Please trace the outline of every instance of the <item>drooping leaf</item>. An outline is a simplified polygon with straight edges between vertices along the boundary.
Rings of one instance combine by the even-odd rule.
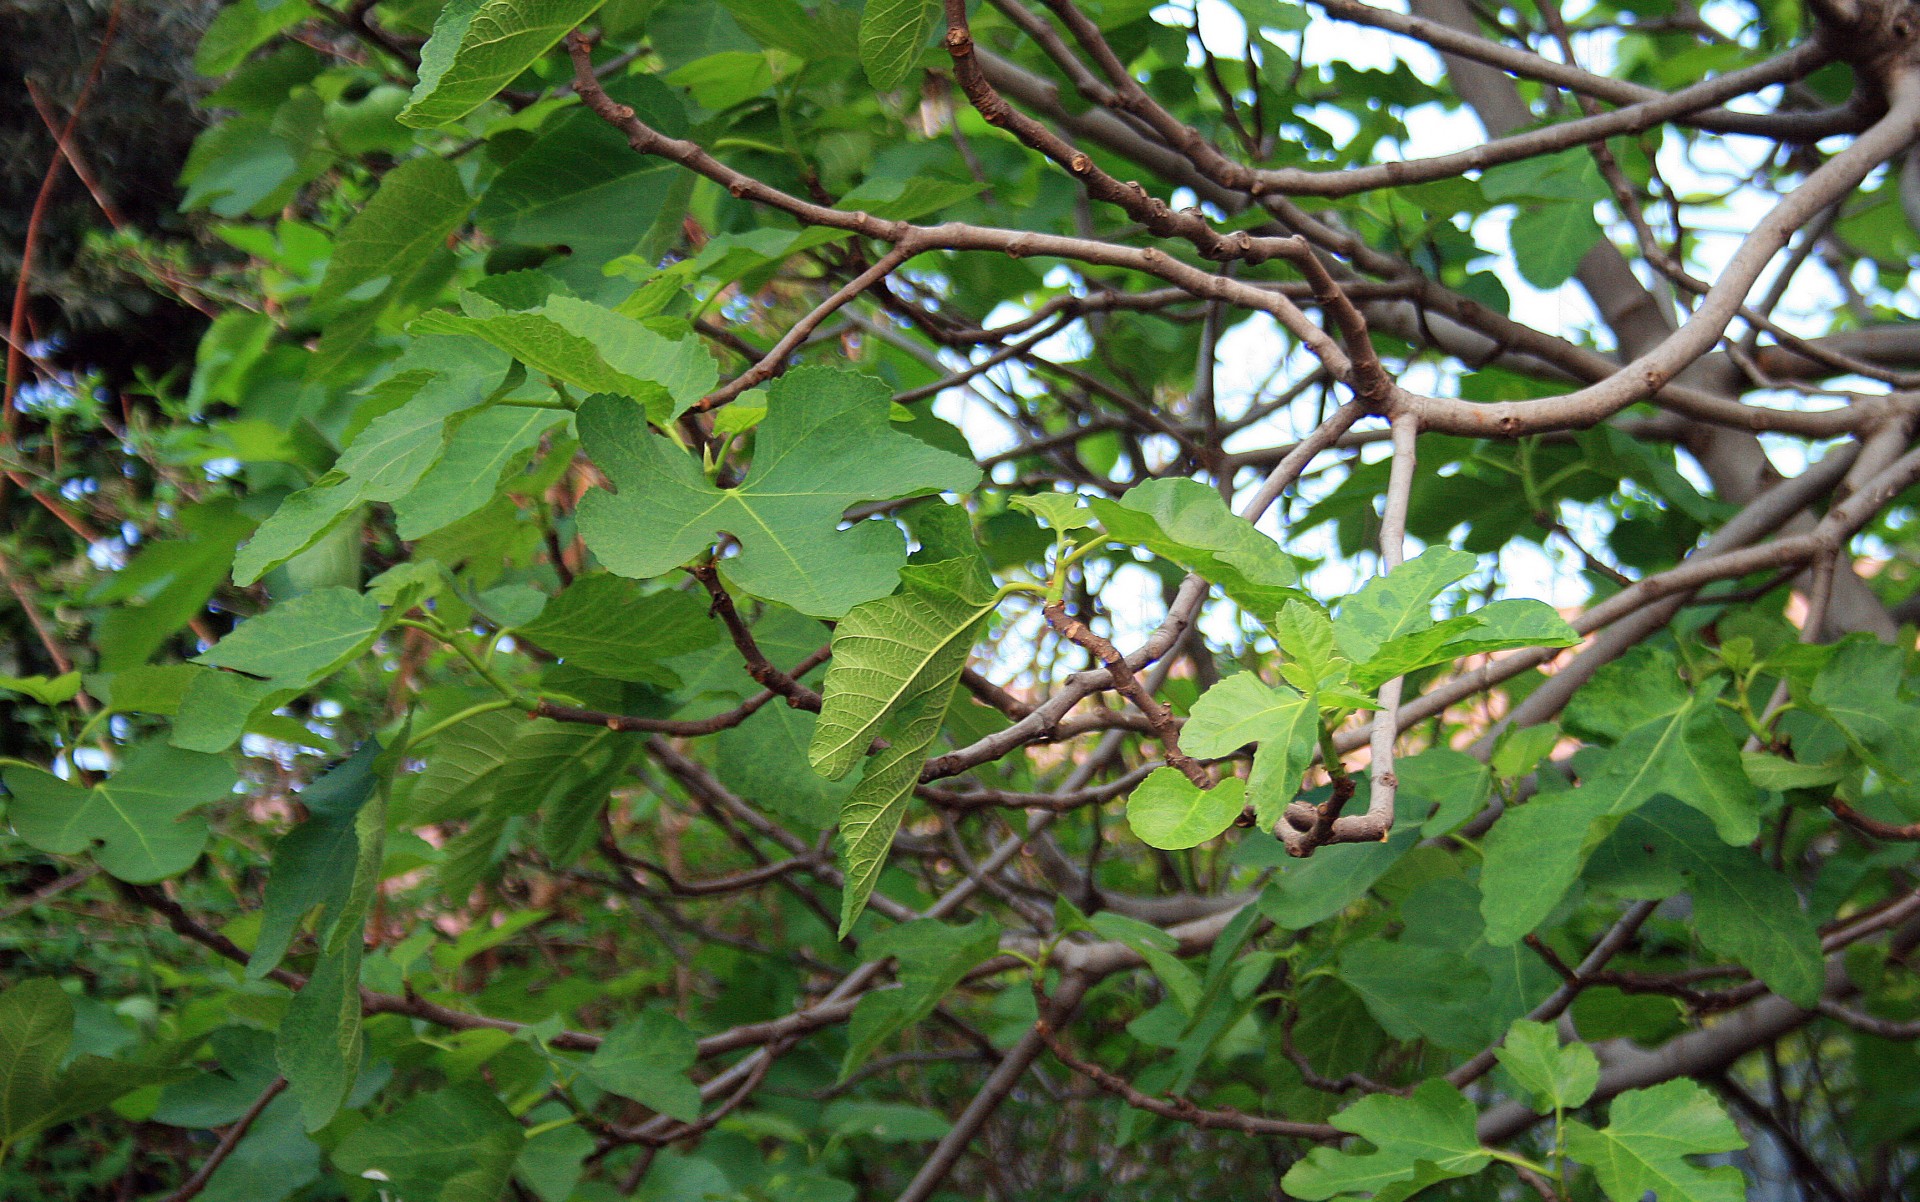
[[[73,1002],[52,978],[36,977],[21,980],[0,993],[0,1156],[21,1139],[88,1114],[139,1088],[167,1080],[176,1074],[163,1067],[110,1061],[87,1054],[62,1067],[73,1038],[75,1021]]]
[[[1688,1156],[1733,1151],[1747,1146],[1732,1122],[1704,1088],[1684,1077],[1649,1088],[1623,1092],[1611,1102],[1608,1127],[1597,1131],[1575,1120],[1567,1123],[1567,1148],[1572,1157],[1592,1167],[1600,1185],[1612,1202],[1638,1202],[1651,1195],[1659,1202],[1740,1202],[1748,1196],[1742,1173],[1731,1165],[1703,1169],[1686,1160]]]
[[[358,299],[374,282],[402,280],[445,242],[464,220],[472,202],[452,162],[431,154],[406,161],[383,176],[379,189],[336,238],[333,255],[315,298],[316,305],[330,305],[352,296]]]
[[[725,574],[746,591],[815,616],[836,617],[893,589],[906,554],[897,527],[867,520],[836,530],[846,508],[854,503],[945,489],[966,491],[980,478],[975,466],[887,428],[888,392],[876,379],[820,368],[802,368],[785,375],[770,389],[769,416],[758,430],[752,470],[738,488],[718,489],[704,477],[696,460],[662,437],[648,434],[638,414],[610,398],[591,398],[580,413],[580,427],[588,452],[619,488],[618,494],[597,490],[582,499],[578,521],[590,548],[615,573],[634,578],[655,577],[693,559],[727,531],[741,542],[741,553],[722,562]]]
[[[402,124],[427,129],[457,120],[500,92],[606,0],[452,0],[440,13],[431,37],[422,51],[418,82],[398,118]]]
[[[1311,858],[1290,864],[1262,894],[1259,903],[1262,911],[1283,929],[1296,930],[1311,927],[1354,903],[1418,842],[1419,828],[1405,824],[1385,842],[1335,845],[1319,849]]]
[[[1176,768],[1160,768],[1149,775],[1130,795],[1126,809],[1128,823],[1135,835],[1150,846],[1171,850],[1194,847],[1226,831],[1244,810],[1245,781],[1229,775],[1211,790],[1202,790]]]
[[[439,309],[422,315],[410,326],[411,332],[470,335],[504,350],[539,376],[552,378],[589,393],[606,393],[642,403],[646,418],[662,423],[683,412],[710,390],[718,374],[712,360],[695,336],[670,340],[623,313],[564,294],[513,298],[514,306],[504,305],[490,296],[471,291],[461,295],[462,315]]]
[[[324,945],[350,893],[360,849],[355,827],[357,816],[380,783],[373,766],[382,750],[376,740],[368,740],[356,753],[313,782],[299,796],[310,817],[284,837],[276,847],[262,907],[260,929],[248,963],[248,976],[258,979],[280,964],[299,922],[316,906],[322,907],[322,922],[315,934]]]
[[[1457,1089],[1440,1080],[1428,1080],[1407,1097],[1373,1093],[1331,1118],[1334,1126],[1361,1136],[1376,1147],[1372,1153],[1354,1153],[1327,1147],[1316,1148],[1287,1172],[1281,1186],[1293,1196],[1311,1202],[1349,1193],[1372,1193],[1416,1178],[1424,1167],[1432,1171],[1429,1181],[1474,1175],[1492,1160],[1475,1135],[1476,1114],[1473,1105]]]
[[[1749,968],[1773,990],[1803,1006],[1815,1005],[1825,983],[1819,933],[1790,882],[1750,848],[1725,845],[1702,815],[1667,798],[1658,798],[1623,820],[1607,841],[1596,848],[1585,876],[1619,896],[1653,900],[1685,891],[1693,898],[1693,930],[1706,949]]]
[[[408,735],[404,726],[393,746],[378,754],[366,770],[378,780],[368,798],[362,799],[352,820],[356,854],[350,883],[320,941],[320,956],[311,976],[289,1004],[276,1041],[275,1058],[291,1096],[297,1099],[307,1131],[316,1131],[330,1122],[344,1103],[360,1071],[364,1045],[360,999],[360,968],[363,958],[366,917],[381,879],[387,826],[387,785]],[[342,780],[343,792],[332,809],[343,809],[353,796],[344,792],[349,784],[356,794],[363,786],[350,775]]]
[[[1350,945],[1342,951],[1338,963],[1339,979],[1363,998],[1372,1016],[1393,1037],[1404,1040],[1424,1039],[1439,1046],[1460,1050],[1475,1050],[1485,1038],[1484,1010],[1490,982],[1484,971],[1463,956],[1447,950],[1411,944],[1371,940]]]
[[[498,491],[503,476],[537,447],[544,436],[565,418],[551,410],[526,407],[499,406],[473,414],[460,421],[446,443],[442,457],[421,478],[411,490],[393,501],[399,537],[409,540],[423,538],[483,508]]]
[[[980,560],[969,556],[901,569],[902,592],[857,607],[838,625],[833,639],[834,657],[823,687],[823,705],[808,758],[815,771],[831,780],[844,776],[878,736],[889,745],[866,760],[861,782],[842,804],[840,829],[843,890],[841,934],[850,930],[877,880],[930,744],[937,734],[977,632],[998,599]]]
[[[1264,620],[1298,595],[1292,590],[1298,578],[1292,561],[1273,540],[1230,511],[1215,490],[1193,479],[1153,479],[1127,492],[1118,502],[1096,497],[1090,505],[1102,525],[1116,541],[1140,546],[1220,586],[1228,596]]]
[[[686,1074],[697,1058],[697,1042],[691,1030],[665,1010],[650,1010],[612,1029],[588,1063],[585,1073],[595,1084],[684,1122],[698,1121],[701,1111],[701,1094]]]

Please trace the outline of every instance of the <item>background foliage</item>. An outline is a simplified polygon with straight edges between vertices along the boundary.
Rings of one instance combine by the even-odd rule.
[[[228,5],[16,4],[0,15],[11,55],[45,60],[25,110],[6,100],[12,295],[4,435],[0,927],[0,1194],[10,1199],[497,1199],[1214,1198],[1900,1199],[1915,1187],[1920,691],[1914,665],[1915,292],[1920,60],[1910,19],[1881,3],[1549,4],[1004,0],[236,0]],[[194,81],[167,51],[192,34]]]

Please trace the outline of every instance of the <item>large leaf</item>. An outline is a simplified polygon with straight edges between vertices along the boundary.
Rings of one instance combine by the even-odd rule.
[[[1659,1202],[1742,1202],[1748,1195],[1741,1170],[1727,1165],[1703,1170],[1686,1160],[1687,1156],[1735,1151],[1747,1145],[1727,1115],[1700,1084],[1683,1078],[1620,1094],[1610,1105],[1608,1127],[1598,1131],[1574,1120],[1567,1123],[1567,1147],[1571,1157],[1592,1167],[1606,1195],[1615,1202],[1639,1202],[1651,1195]]]
[[[391,1113],[381,1116],[349,1134],[334,1151],[333,1162],[344,1172],[356,1177],[373,1177],[404,1202],[498,1202],[525,1141],[523,1128],[491,1092],[474,1084],[418,1095]]]
[[[974,487],[980,476],[974,465],[888,428],[889,391],[875,378],[820,368],[802,368],[788,374],[772,386],[767,419],[759,428],[751,472],[738,488],[719,489],[704,476],[699,461],[663,438],[648,433],[640,413],[612,398],[592,397],[581,410],[579,422],[587,450],[620,490],[590,492],[581,502],[578,521],[588,544],[607,567],[625,577],[658,576],[697,557],[724,531],[741,542],[740,554],[722,563],[729,578],[755,596],[782,602],[813,616],[834,617],[893,590],[905,553],[902,536],[892,524],[866,521],[838,530],[844,510],[855,502]]]
[[[363,652],[379,631],[382,611],[375,600],[348,588],[331,588],[308,593],[276,605],[241,624],[194,661],[268,681],[280,688],[301,689],[328,675]]]
[[[606,0],[451,0],[441,12],[422,54],[417,85],[398,120],[415,128],[429,128],[457,120],[499,93]]]
[[[503,475],[526,458],[547,432],[565,419],[563,415],[542,408],[501,406],[465,417],[449,437],[442,456],[411,490],[393,501],[398,536],[409,541],[431,534],[485,507],[500,487]]]
[[[1626,818],[1593,855],[1586,872],[1587,879],[1617,895],[1652,900],[1687,891],[1693,898],[1693,931],[1706,948],[1747,967],[1774,991],[1808,1008],[1816,1004],[1825,980],[1819,933],[1790,882],[1749,847],[1731,847],[1720,841],[1702,814],[1661,797]]]
[[[686,177],[665,160],[632,153],[624,135],[584,107],[573,107],[548,120],[534,143],[514,157],[488,185],[474,212],[475,225],[499,242],[532,247],[566,246],[570,262],[597,269],[609,260],[633,250],[649,228],[634,221],[634,215],[665,211],[676,180]],[[685,137],[688,125],[678,100],[656,76],[646,75],[609,80],[609,96],[635,109],[646,123],[670,137]],[[567,278],[585,293],[589,285],[568,271]]]
[[[453,163],[429,153],[401,164],[382,178],[380,188],[347,225],[336,240],[333,255],[315,298],[316,305],[330,305],[350,297],[361,299],[376,281],[386,287],[417,269],[459,227],[472,203]]]
[[[1210,581],[1263,622],[1271,620],[1289,600],[1296,598],[1297,575],[1292,561],[1275,541],[1230,511],[1215,490],[1197,481],[1183,478],[1151,480],[1128,491],[1118,502],[1098,497],[1090,505],[1107,532],[1119,542],[1141,546]]]
[[[298,1100],[307,1131],[316,1131],[330,1122],[344,1103],[361,1067],[364,1046],[360,1001],[360,975],[367,915],[381,879],[387,824],[387,785],[407,737],[404,729],[392,748],[378,755],[365,770],[376,779],[370,797],[362,798],[352,820],[356,851],[349,885],[344,894],[331,893],[333,918],[321,934],[319,961],[305,985],[289,1004],[276,1041],[275,1060],[289,1084],[289,1094]],[[342,780],[342,795],[329,800],[336,817],[365,786],[356,771]]]
[[[916,64],[921,50],[926,45],[939,11],[938,0],[868,0],[863,10],[859,34],[859,58],[869,81],[877,91],[891,91],[903,83]]]
[[[134,1090],[168,1079],[174,1073],[156,1066],[112,1062],[87,1054],[62,1067],[74,1033],[74,1006],[66,994],[51,978],[28,978],[0,993],[0,1158],[17,1140],[89,1113]]]
[[[612,1029],[586,1066],[587,1077],[602,1088],[634,1100],[658,1112],[686,1122],[698,1121],[701,1111],[701,1093],[686,1074],[697,1058],[697,1042],[691,1030],[665,1010],[651,1010]]]
[[[1368,1096],[1331,1118],[1332,1125],[1367,1139],[1377,1149],[1370,1153],[1354,1153],[1327,1147],[1316,1148],[1287,1172],[1281,1184],[1291,1196],[1312,1202],[1348,1193],[1373,1193],[1424,1175],[1427,1182],[1476,1174],[1492,1159],[1475,1136],[1475,1107],[1456,1089],[1442,1080],[1427,1080],[1407,1098],[1383,1093]],[[1421,1174],[1423,1166],[1437,1175]]]
[[[878,736],[888,745],[867,760],[861,782],[843,803],[840,823],[841,859],[845,877],[841,921],[843,936],[861,912],[881,870],[929,747],[938,732],[976,633],[997,602],[992,583],[977,557],[965,557],[901,569],[902,592],[857,607],[838,625],[833,639],[834,657],[823,687],[823,705],[808,758],[815,771],[831,780],[845,776]]]
[[[504,350],[539,375],[553,378],[586,392],[614,394],[644,403],[646,417],[661,423],[684,411],[711,389],[718,373],[698,337],[667,338],[625,314],[568,295],[550,295],[523,307],[509,307],[480,292],[466,292],[461,297],[464,313],[436,310],[422,315],[409,327],[413,333],[469,334]]]
[[[1260,910],[1283,929],[1298,930],[1313,926],[1357,901],[1419,841],[1419,828],[1406,823],[1385,842],[1334,845],[1320,849],[1310,858],[1290,864],[1263,892],[1259,902]]]
[[[1616,827],[1622,817],[1664,792],[1711,817],[1722,840],[1735,845],[1750,842],[1758,833],[1757,797],[1741,766],[1737,742],[1722,724],[1711,696],[1682,709],[1637,726],[1608,753],[1599,770],[1578,789],[1543,794],[1504,815],[1487,838],[1482,883],[1489,941],[1497,945],[1511,944],[1546,918],[1578,874],[1589,852]]]
[[[129,749],[120,768],[91,789],[83,789],[44,772],[15,765],[6,769],[3,778],[11,796],[8,814],[18,835],[42,851],[70,855],[90,850],[101,867],[120,879],[140,883],[154,882],[187,870],[199,856],[209,833],[205,819],[188,812],[228,796],[238,778],[224,759],[148,741]]]
[[[1371,939],[1347,946],[1338,959],[1339,978],[1362,997],[1375,1020],[1390,1034],[1401,1040],[1423,1039],[1440,1046],[1464,1051],[1478,1048],[1485,1036],[1484,1009],[1490,986],[1488,975],[1470,961],[1449,950]]]
[[[509,365],[508,357],[480,340],[463,337],[417,337],[394,366],[394,373],[372,389],[369,403],[384,410],[362,430],[323,478],[285,500],[233,559],[235,583],[249,585],[272,568],[312,546],[347,513],[368,502],[392,502],[407,495],[440,458],[445,448],[447,420],[485,403],[504,379]]]

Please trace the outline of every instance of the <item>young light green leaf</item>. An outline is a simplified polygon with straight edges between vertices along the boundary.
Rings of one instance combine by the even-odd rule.
[[[1215,490],[1193,479],[1153,479],[1128,491],[1118,502],[1098,497],[1091,501],[1092,510],[1110,535],[1118,542],[1140,546],[1220,586],[1229,597],[1263,619],[1296,598],[1297,575],[1293,562],[1276,542],[1230,511]]]
[[[1705,1089],[1692,1080],[1680,1078],[1649,1088],[1623,1092],[1611,1102],[1608,1127],[1598,1131],[1574,1120],[1567,1123],[1567,1149],[1573,1158],[1592,1167],[1603,1190],[1613,1202],[1638,1202],[1651,1195],[1659,1202],[1743,1202],[1747,1195],[1743,1174],[1729,1165],[1704,1170],[1687,1161],[1688,1156],[1733,1151],[1747,1146],[1733,1123]]]
[[[1475,1134],[1476,1113],[1472,1103],[1448,1083],[1436,1079],[1423,1082],[1410,1097],[1373,1093],[1333,1117],[1332,1125],[1367,1139],[1377,1149],[1370,1153],[1354,1153],[1327,1147],[1316,1148],[1287,1172],[1281,1186],[1292,1196],[1311,1202],[1351,1193],[1374,1193],[1398,1183],[1415,1179],[1423,1165],[1431,1167],[1433,1181],[1473,1175],[1492,1160]]]
[[[1202,790],[1177,769],[1161,767],[1149,775],[1130,795],[1126,808],[1127,820],[1135,835],[1150,846],[1168,850],[1187,849],[1211,839],[1227,830],[1244,809],[1245,781],[1229,775],[1211,790]]]
[[[1327,614],[1316,606],[1297,600],[1288,600],[1278,613],[1273,629],[1286,661],[1282,674],[1302,692],[1311,696],[1321,688],[1343,683],[1347,678],[1351,665],[1336,650],[1333,626]]]
[[[1391,641],[1433,626],[1432,603],[1442,590],[1470,574],[1478,566],[1477,556],[1443,546],[1430,548],[1383,575],[1371,578],[1362,589],[1342,602],[1333,622],[1338,649],[1356,664],[1364,664]]]
[[[1250,741],[1260,743],[1245,790],[1256,808],[1256,826],[1267,831],[1296,792],[1317,744],[1319,725],[1318,707],[1293,689],[1268,687],[1251,673],[1240,673],[1221,680],[1197,701],[1181,735],[1183,748],[1191,754],[1207,757],[1224,757]]]
[[[1496,776],[1510,781],[1530,774],[1560,741],[1561,732],[1557,723],[1544,723],[1525,727],[1510,727],[1502,733],[1489,760],[1489,764]]]
[[[82,789],[44,772],[21,767],[7,767],[3,779],[12,796],[7,813],[17,833],[36,848],[56,854],[73,855],[90,849],[99,865],[117,878],[137,883],[151,883],[182,872],[196,861],[209,835],[205,819],[188,812],[228,796],[238,778],[224,759],[147,741],[130,749],[119,769],[90,789]]]
[[[867,0],[862,16],[859,33],[859,58],[869,81],[876,91],[887,92],[899,87],[912,71],[935,23],[939,9],[938,0]]]
[[[1047,492],[1015,495],[1008,500],[1010,507],[1032,514],[1050,528],[1058,532],[1064,532],[1091,527],[1095,520],[1093,512],[1082,503],[1083,499],[1075,493]]]
[[[335,304],[381,280],[383,288],[412,274],[462,224],[472,203],[453,163],[429,153],[404,162],[383,176],[379,189],[341,232],[313,303],[322,306]]]
[[[1531,1094],[1533,1108],[1539,1113],[1548,1114],[1580,1107],[1591,1096],[1598,1083],[1599,1063],[1591,1049],[1583,1043],[1562,1047],[1553,1025],[1521,1020],[1514,1022],[1495,1055],[1517,1085]]]
[[[970,556],[901,569],[902,592],[854,608],[838,626],[833,639],[834,658],[823,686],[823,705],[808,758],[815,771],[831,780],[844,776],[878,736],[888,745],[866,760],[862,780],[843,803],[840,818],[841,861],[844,869],[841,934],[849,932],[876,883],[928,749],[939,730],[974,638],[998,599],[979,559]]]
[[[455,121],[496,95],[606,1],[602,0],[450,0],[435,23],[433,34],[422,51],[418,82],[397,120],[413,128],[429,128]]]
[[[1742,751],[1741,763],[1749,780],[1758,788],[1777,791],[1830,786],[1845,778],[1848,767],[1847,756],[1838,756],[1822,763],[1800,763],[1772,753]]]
[[[1577,632],[1549,606],[1536,600],[1512,599],[1495,602],[1470,614],[1387,640],[1375,651],[1371,658],[1353,670],[1353,683],[1361,689],[1371,689],[1386,681],[1422,668],[1496,650],[1536,646],[1569,647],[1580,641]]]
[[[687,1027],[667,1011],[654,1009],[614,1028],[588,1063],[585,1074],[597,1085],[685,1123],[697,1121],[701,1113],[701,1093],[686,1074],[697,1059],[697,1040]]]
[[[941,490],[967,491],[980,479],[977,467],[888,427],[889,390],[875,378],[820,368],[800,368],[779,379],[770,390],[769,416],[756,433],[757,444],[750,474],[738,488],[718,489],[703,475],[699,461],[664,438],[648,434],[640,414],[612,398],[591,397],[579,414],[580,431],[589,453],[620,491],[593,490],[581,502],[578,522],[588,544],[612,572],[634,578],[654,577],[694,559],[724,530],[740,540],[742,551],[722,564],[727,577],[755,596],[781,602],[814,616],[838,618],[856,605],[886,595],[895,587],[906,549],[896,526],[866,520],[838,530],[845,508],[859,501],[885,499]]]
[[[416,1096],[390,1113],[378,1117],[348,1134],[333,1152],[334,1165],[350,1176],[372,1178],[406,1202],[496,1202],[505,1189],[514,1163],[525,1143],[525,1131],[491,1091],[479,1085],[460,1085]]]

